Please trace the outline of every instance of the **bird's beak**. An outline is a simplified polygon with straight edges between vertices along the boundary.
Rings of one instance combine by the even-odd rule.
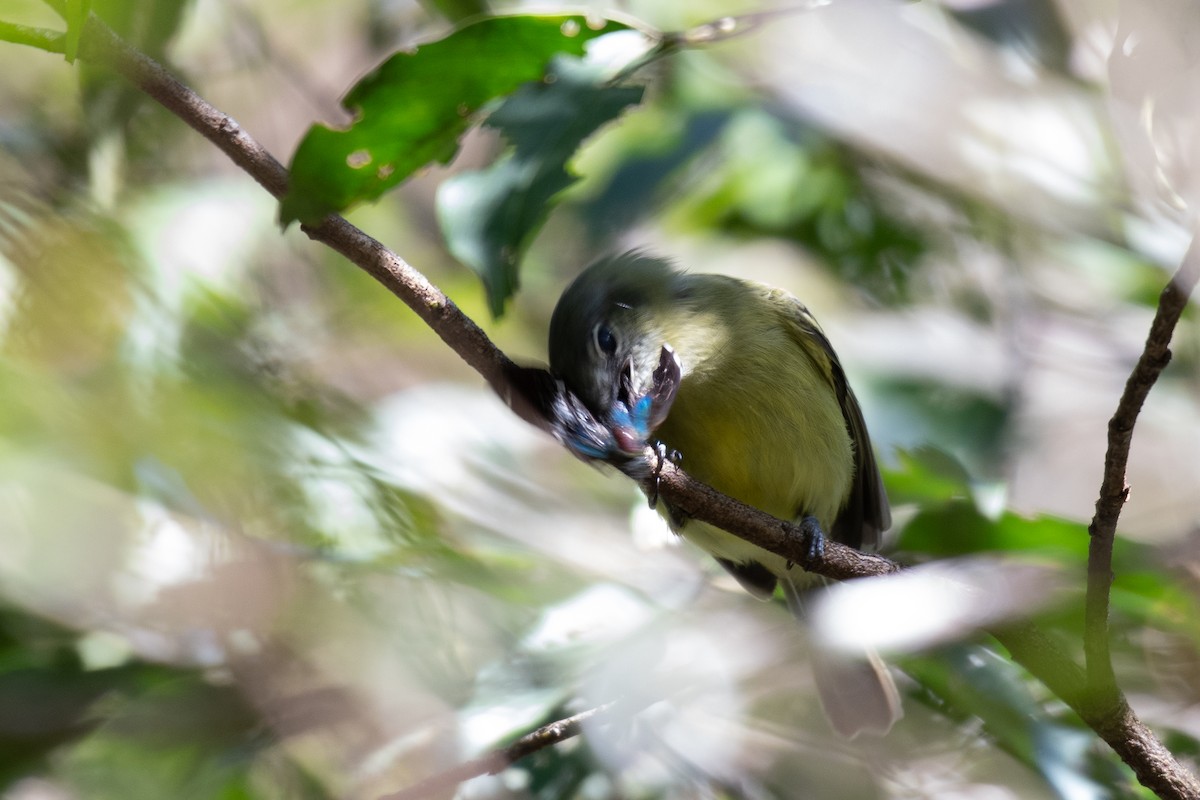
[[[681,368],[671,347],[665,345],[660,352],[659,364],[651,376],[651,384],[644,394],[636,395],[634,389],[634,374],[632,361],[626,362],[620,373],[616,398],[610,417],[611,432],[615,441],[622,452],[632,455],[638,453],[648,444],[653,433],[666,418],[675,397],[681,378]]]

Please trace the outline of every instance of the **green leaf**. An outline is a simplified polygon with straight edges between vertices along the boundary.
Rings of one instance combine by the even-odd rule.
[[[74,63],[76,58],[83,29],[91,9],[91,0],[67,0],[65,19],[67,26],[65,41],[65,57],[68,63]]]
[[[894,504],[909,503],[927,504],[971,497],[971,479],[968,471],[957,458],[950,453],[933,445],[923,445],[912,449],[899,449],[894,453],[898,464],[896,469],[884,469],[884,475],[889,497]]]
[[[552,197],[577,180],[565,167],[585,139],[628,107],[641,101],[644,87],[600,85],[594,70],[576,61],[560,57],[552,69],[552,81],[524,86],[514,94],[487,120],[486,125],[501,130],[515,149],[486,170],[461,174],[442,183],[437,198],[438,217],[451,253],[482,277],[492,314],[498,316],[518,285],[517,263],[549,212]]]
[[[1089,538],[1086,524],[1048,516],[1024,517],[1008,511],[995,520],[984,516],[971,501],[954,500],[943,504],[923,509],[904,529],[898,542],[898,549],[940,557],[962,556],[985,551],[1005,551],[1035,554],[1079,562],[1086,559]]]
[[[560,53],[583,55],[588,40],[627,27],[613,21],[594,28],[584,16],[522,16],[485,18],[414,51],[395,54],[353,87],[342,103],[356,118],[346,131],[315,124],[300,143],[291,163],[291,184],[281,206],[281,222],[310,221],[378,197],[428,163],[447,163],[457,151],[459,138],[469,128],[471,116],[489,102],[512,92],[523,83],[541,79],[551,58]]]
[[[979,512],[970,500],[956,500],[923,509],[905,526],[897,542],[897,549],[910,552],[939,557],[960,556],[995,549],[996,537],[996,525]]]

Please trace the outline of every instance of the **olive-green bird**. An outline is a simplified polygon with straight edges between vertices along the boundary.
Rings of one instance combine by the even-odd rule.
[[[563,437],[583,457],[611,460],[638,453],[651,438],[679,454],[686,472],[722,492],[785,520],[812,518],[837,541],[858,548],[873,548],[890,523],[889,508],[862,415],[832,346],[804,304],[783,290],[726,276],[682,272],[663,259],[633,252],[601,260],[588,268],[565,290],[552,316],[549,341],[550,369],[587,407],[606,433],[602,438]],[[888,671],[872,653],[847,661],[826,655],[814,657],[822,704],[835,729],[850,737],[861,731],[885,732],[899,716],[898,696]],[[783,559],[725,531],[662,508],[675,531],[711,554],[742,586],[759,598],[770,599],[780,583],[793,611],[799,613],[799,585],[813,578]]]

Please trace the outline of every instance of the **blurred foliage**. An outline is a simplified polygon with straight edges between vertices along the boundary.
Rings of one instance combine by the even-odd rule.
[[[587,468],[517,421],[387,291],[291,230],[279,233],[272,201],[195,135],[110,75],[3,44],[0,52],[0,312],[0,784],[6,797],[372,797],[396,790],[578,709],[623,698],[637,709],[461,790],[473,797],[1144,797],[1126,767],[1039,684],[996,652],[978,624],[931,649],[898,653],[907,717],[885,740],[841,742],[826,732],[807,673],[805,641],[780,608],[725,591],[710,564],[670,546],[626,481]],[[296,153],[284,221],[345,209],[478,317],[510,309],[488,332],[514,357],[538,358],[557,288],[599,251],[632,243],[664,250],[694,269],[726,271],[795,288],[827,326],[866,410],[897,520],[888,552],[912,563],[987,556],[997,566],[1031,560],[1063,578],[1062,602],[1037,610],[1037,622],[1070,647],[1078,642],[1088,516],[1099,479],[1105,422],[1142,340],[1168,265],[1181,253],[1176,213],[1188,190],[1154,203],[1101,156],[1079,167],[1078,124],[1134,165],[1144,152],[1120,138],[1120,116],[1101,124],[1105,73],[1087,65],[1094,37],[1117,26],[1102,8],[1076,19],[1052,4],[1027,0],[950,9],[934,2],[870,5],[871,17],[837,21],[846,8],[764,18],[757,29],[669,55],[619,22],[577,17],[498,16],[446,33],[485,3],[206,5],[94,1],[90,8],[143,50],[165,59],[257,136]],[[1135,488],[1114,559],[1113,644],[1120,680],[1180,758],[1200,755],[1196,511],[1200,329],[1189,312],[1177,336],[1177,357],[1139,422],[1130,480]],[[708,3],[631,5],[640,25],[684,27],[725,17],[733,7]],[[831,25],[819,40],[879,50],[878,61],[850,49],[797,76],[788,70],[815,46],[787,24]],[[40,3],[11,1],[0,20],[62,26]],[[330,89],[298,103],[282,52]],[[344,132],[313,122],[343,93],[357,120]],[[846,74],[885,87],[888,97],[846,94]],[[396,55],[371,65],[385,15]],[[62,4],[72,38],[88,2]],[[237,33],[249,15],[264,35],[249,44]],[[497,150],[474,126],[499,131],[508,149]],[[1177,174],[1151,170],[1158,188]]]
[[[955,645],[905,663],[905,668],[921,682],[922,689],[915,698],[931,704],[940,712],[963,723],[976,719],[981,721],[996,744],[1031,769],[1040,772],[1060,796],[1069,797],[1076,793],[1086,796],[1101,796],[1131,782],[1129,772],[1113,769],[1110,760],[1093,765],[1086,763],[1090,733],[1080,725],[1066,725],[1041,713],[1040,704],[1021,670],[992,651],[979,646]]]
[[[623,109],[641,101],[642,87],[602,86],[595,71],[580,62],[559,58],[550,68],[544,83],[527,84],[510,96],[486,119],[485,126],[501,131],[514,150],[484,171],[457,174],[441,185],[438,197],[439,220],[451,252],[482,277],[492,314],[498,317],[519,286],[518,267],[532,238],[548,214],[552,197],[576,180],[565,169],[566,162],[597,129],[617,116]]]
[[[68,5],[68,42],[82,31],[82,23],[89,11],[93,12],[134,47],[156,59],[166,57],[168,45],[177,32],[191,4],[186,0],[154,0],[129,3],[117,0],[69,0]],[[108,70],[81,63],[79,67],[84,110],[88,114],[92,136],[99,137],[115,129],[123,130],[137,110],[150,102],[144,94]]]
[[[872,162],[840,145],[805,122],[773,112],[779,110],[761,106],[735,110],[711,152],[704,154],[720,166],[703,174],[673,211],[683,224],[701,229],[718,229],[738,238],[782,237],[802,243],[843,280],[876,297],[908,301],[906,275],[927,249],[926,235],[890,210],[887,199],[864,178]]]

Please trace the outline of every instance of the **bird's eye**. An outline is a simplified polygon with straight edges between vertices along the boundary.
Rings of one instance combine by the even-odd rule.
[[[608,355],[615,354],[617,347],[617,339],[614,333],[606,326],[601,325],[596,328],[594,333],[596,345],[600,351]]]

